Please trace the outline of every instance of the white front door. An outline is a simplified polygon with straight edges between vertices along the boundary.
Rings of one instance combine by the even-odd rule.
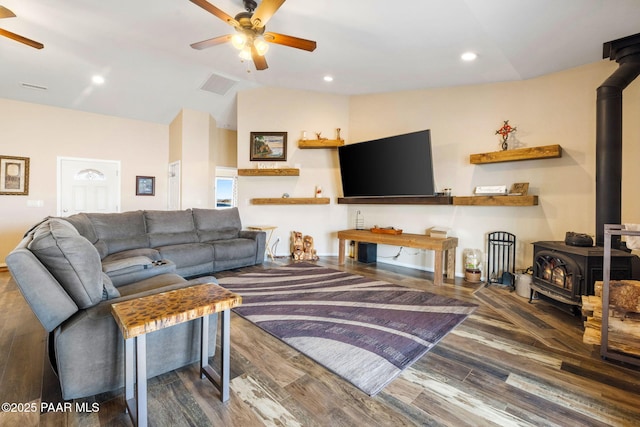
[[[67,216],[82,212],[100,212],[104,213],[119,212],[120,206],[120,161],[114,161],[72,158],[58,158],[58,216]]]

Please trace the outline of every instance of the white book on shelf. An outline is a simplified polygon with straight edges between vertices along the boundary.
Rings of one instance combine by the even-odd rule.
[[[507,195],[507,185],[496,185],[494,186],[478,186],[475,188],[474,195],[480,195],[484,196],[493,195]]]

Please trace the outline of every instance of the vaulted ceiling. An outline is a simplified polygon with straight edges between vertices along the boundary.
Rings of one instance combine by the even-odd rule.
[[[236,128],[236,92],[253,87],[271,86],[350,95],[522,80],[602,60],[602,43],[640,32],[640,0],[287,0],[267,24],[267,30],[317,41],[317,48],[313,53],[273,44],[266,56],[270,68],[257,72],[251,62],[241,62],[230,43],[201,50],[191,49],[191,43],[234,32],[226,23],[187,0],[0,0],[0,4],[13,11],[17,16],[0,20],[1,28],[43,43],[41,51],[0,36],[0,97],[168,124],[183,107],[210,112],[220,127]],[[232,17],[243,10],[242,0],[209,0]],[[459,56],[469,50],[479,55],[474,62],[463,62]],[[91,82],[94,75],[102,75],[106,81],[99,86]],[[208,91],[201,88],[213,76]],[[323,76],[332,75],[333,82],[324,82]]]

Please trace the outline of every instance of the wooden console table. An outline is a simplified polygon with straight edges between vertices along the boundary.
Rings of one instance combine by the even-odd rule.
[[[158,330],[196,319],[201,320],[201,337],[200,372],[201,378],[207,377],[220,391],[220,398],[225,403],[229,398],[230,309],[242,304],[242,297],[215,284],[209,283],[169,291],[112,304],[112,314],[125,340],[125,397],[126,405],[134,425],[139,426],[147,426],[147,386],[146,363],[146,334]],[[212,369],[208,362],[208,316],[222,311],[221,334],[221,365],[219,374]],[[134,365],[133,361],[134,343],[136,356],[135,371],[136,371],[135,392],[134,397]]]
[[[345,261],[345,252],[346,240],[351,240],[357,242],[365,242],[431,250],[435,251],[434,270],[434,285],[443,285],[444,268],[446,272],[447,279],[453,280],[455,276],[455,250],[458,244],[458,239],[453,237],[443,238],[436,238],[425,235],[403,233],[398,235],[388,234],[374,233],[368,230],[358,230],[353,229],[338,231],[339,246],[339,258],[338,262],[341,266]]]

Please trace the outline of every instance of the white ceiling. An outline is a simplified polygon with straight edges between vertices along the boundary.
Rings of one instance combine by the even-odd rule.
[[[345,94],[359,94],[522,80],[602,60],[602,43],[640,32],[640,0],[288,0],[267,24],[267,30],[317,41],[317,48],[313,53],[273,44],[266,56],[270,68],[257,72],[252,64],[242,63],[230,43],[200,51],[190,48],[191,43],[234,32],[229,25],[187,0],[0,0],[0,4],[12,10],[18,17],[0,20],[0,27],[45,44],[40,51],[0,36],[0,97],[167,124],[184,108],[210,112],[220,127],[236,128],[236,91],[259,86],[273,86]],[[238,81],[224,96],[199,89],[213,73]],[[233,16],[243,10],[242,0],[209,0],[214,5]],[[471,64],[460,61],[460,54],[469,50],[476,52],[479,58]],[[103,74],[107,82],[101,86],[91,84],[93,74]],[[24,88],[23,83],[46,87],[46,90]],[[322,80],[327,73],[335,78],[330,84]]]

